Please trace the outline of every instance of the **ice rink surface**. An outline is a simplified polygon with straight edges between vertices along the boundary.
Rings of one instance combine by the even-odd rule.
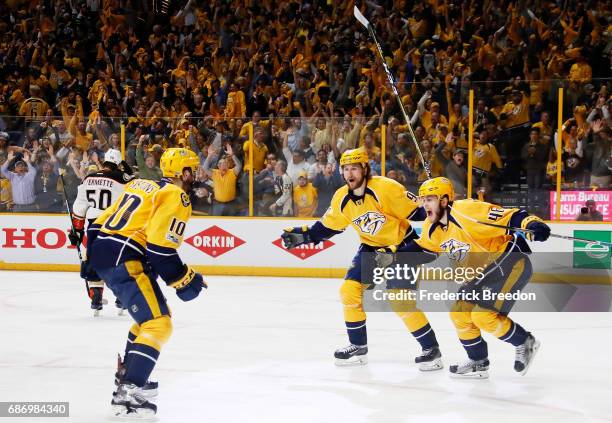
[[[209,277],[209,290],[192,302],[182,303],[170,288],[163,288],[173,313],[174,333],[163,351],[151,379],[160,382],[158,422],[293,422],[513,422],[612,422],[612,313],[516,313],[511,316],[542,340],[542,347],[526,377],[513,372],[514,348],[488,336],[491,365],[490,380],[458,380],[448,378],[448,364],[465,358],[447,313],[428,313],[444,354],[445,370],[432,373],[421,373],[412,362],[420,347],[393,313],[369,313],[369,364],[364,367],[338,368],[333,365],[333,350],[347,344],[338,292],[341,280],[229,277]],[[104,293],[109,301],[101,317],[93,318],[83,284],[75,273],[17,272],[0,271],[0,401],[70,401],[70,418],[51,421],[97,422],[118,421],[109,415],[117,352],[122,352],[132,318],[117,316],[110,291]]]

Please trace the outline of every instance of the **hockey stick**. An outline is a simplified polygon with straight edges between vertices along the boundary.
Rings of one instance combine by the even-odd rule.
[[[486,226],[509,230],[510,231],[528,233],[534,234],[533,230],[509,226],[495,224],[481,221],[466,215],[459,213],[460,216],[475,223],[481,224]],[[594,240],[583,238],[564,235],[558,234],[550,233],[550,237],[574,241],[597,244],[612,248],[612,243],[603,241]]]
[[[64,199],[67,210],[68,211],[71,225],[71,229],[76,233],[76,231],[72,218],[72,211],[68,201],[64,178],[62,173],[59,174],[62,184],[62,190],[64,195]],[[82,256],[80,249],[80,245],[77,245],[76,248],[78,255],[80,263],[81,262],[83,261]]]
[[[64,178],[62,173],[59,174],[62,185],[62,190],[64,195],[64,199],[68,212],[72,230],[76,232],[72,218],[72,211],[68,201],[67,193],[66,191]],[[82,254],[80,249],[80,245],[76,245],[76,250],[78,254],[79,261],[82,266],[82,262],[83,264]],[[89,292],[90,290],[88,282],[86,278],[84,278],[87,295],[89,296]]]
[[[369,32],[376,45],[384,70],[402,114],[406,122],[410,134],[419,156],[421,162],[427,175],[427,179],[431,179],[431,173],[429,163],[425,160],[410,122],[410,120],[405,109],[398,92],[391,72],[387,65],[381,46],[378,40],[373,26],[361,12],[355,4],[354,9],[354,16]]]

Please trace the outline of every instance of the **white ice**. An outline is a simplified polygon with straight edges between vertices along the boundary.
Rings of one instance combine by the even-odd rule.
[[[509,345],[488,337],[491,363],[490,380],[450,380],[447,368],[451,362],[465,358],[447,313],[428,314],[442,347],[446,369],[433,373],[420,373],[412,361],[420,348],[393,313],[371,313],[368,320],[370,361],[366,367],[340,368],[333,366],[332,350],[347,343],[338,295],[340,280],[276,278],[208,277],[210,288],[194,301],[183,304],[169,288],[164,288],[173,313],[174,333],[162,353],[151,379],[160,382],[158,422],[354,422],[555,422],[612,422],[612,313],[516,313],[512,316],[542,341],[542,347],[526,377],[513,372],[514,349]],[[70,401],[70,422],[111,422],[110,405],[117,352],[122,352],[131,320],[129,316],[117,317],[111,295],[102,317],[93,318],[83,286],[76,273],[16,272],[1,271],[0,276],[0,401]]]

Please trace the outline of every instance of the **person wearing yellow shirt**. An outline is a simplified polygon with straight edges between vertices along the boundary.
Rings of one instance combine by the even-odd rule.
[[[249,127],[253,127],[255,129],[259,127],[265,129],[269,127],[270,123],[270,119],[261,119],[261,112],[257,110],[253,112],[251,121],[244,123],[240,129],[239,136],[240,138],[244,139],[249,137]]]
[[[318,204],[318,194],[316,188],[313,187],[312,183],[308,182],[308,173],[305,171],[301,171],[298,176],[298,185],[293,190],[293,197],[294,209],[296,217],[313,217]]]
[[[264,168],[266,155],[268,154],[268,147],[265,145],[264,140],[265,136],[264,131],[261,127],[255,129],[253,136],[253,143],[248,140],[244,142],[243,147],[245,165],[243,170],[248,171],[251,169],[250,160],[250,150],[253,149],[253,168],[257,174]]]
[[[374,158],[379,155],[380,155],[381,149],[377,146],[375,144],[374,134],[371,132],[367,132],[364,137],[363,144],[360,148],[363,149],[370,158]]]
[[[230,86],[230,91],[228,94],[227,101],[225,109],[225,118],[242,118],[246,117],[246,101],[244,93],[240,90],[238,88],[237,84],[233,83]]]
[[[227,159],[221,158],[217,163],[217,169],[211,169],[211,164],[213,160],[217,159],[218,153],[212,145],[208,147],[208,155],[203,165],[204,170],[213,182],[213,189],[214,199],[212,209],[212,215],[217,216],[229,216],[235,214],[235,204],[237,185],[236,187],[237,180],[241,170],[241,163],[238,158],[234,155],[230,144],[227,144],[225,150],[227,155],[232,158],[235,165],[233,169],[230,169]]]
[[[356,148],[357,144],[363,124],[364,120],[363,116],[358,116],[354,118],[354,125],[350,116],[346,115],[342,123],[338,136],[338,138],[345,140],[345,145],[347,149],[351,149]]]
[[[378,249],[379,261],[391,252],[400,252],[407,262],[416,254],[428,252],[446,256],[452,268],[464,270],[463,275],[470,269],[476,276],[467,278],[457,292],[459,300],[452,306],[450,317],[455,327],[457,335],[468,356],[468,360],[450,366],[451,377],[479,379],[488,378],[489,363],[487,342],[482,338],[482,331],[515,347],[514,370],[522,375],[526,374],[540,346],[540,342],[519,324],[508,317],[515,301],[506,299],[486,298],[485,291],[489,293],[513,293],[521,291],[531,279],[533,267],[528,255],[532,250],[526,240],[544,242],[549,238],[551,230],[541,219],[518,208],[504,208],[497,205],[470,199],[456,200],[452,183],[447,178],[439,177],[427,180],[419,189],[419,196],[427,216],[420,237],[391,249]],[[513,231],[481,224],[482,222],[521,229]]]
[[[431,133],[430,138],[435,148],[441,142],[445,142],[449,134],[448,125],[440,123],[436,125],[435,129]],[[453,146],[452,151],[454,148],[454,144]]]
[[[369,157],[362,149],[352,149],[344,152],[340,158],[341,174],[346,184],[341,187],[335,192],[329,208],[322,218],[311,226],[302,226],[286,228],[281,236],[285,248],[290,249],[306,244],[322,242],[342,232],[350,226],[356,231],[360,241],[360,245],[340,289],[346,327],[350,345],[335,351],[336,365],[367,365],[368,346],[367,341],[366,316],[363,300],[364,292],[373,282],[372,275],[364,269],[367,262],[373,259],[376,249],[389,245],[401,245],[415,238],[416,234],[409,221],[414,220],[422,220],[424,216],[415,196],[399,183],[386,177],[372,176]],[[424,313],[408,304],[404,304],[409,308],[394,309],[405,325],[420,345],[423,351],[415,360],[421,371],[430,371],[442,369],[441,352],[433,329]],[[411,282],[409,290],[415,288]]]
[[[501,112],[500,117],[503,128],[511,128],[529,122],[529,101],[530,103],[529,97],[519,90],[512,90],[512,101],[505,104]]]
[[[447,118],[441,114],[440,110],[440,106],[438,102],[432,102],[430,106],[430,110],[424,110],[421,115],[421,123],[423,127],[427,130],[433,127],[435,128],[436,123],[448,124]],[[434,119],[438,121],[434,123]],[[433,117],[435,114],[436,118]]]
[[[590,82],[592,77],[592,70],[591,66],[587,63],[585,58],[580,54],[577,59],[577,62],[572,65],[570,69],[569,76],[570,82],[575,83],[585,84]]]
[[[93,133],[87,132],[86,127],[86,122],[83,120],[79,120],[75,128],[73,133],[75,137],[75,142],[77,147],[83,151],[87,151],[90,147],[93,141]]]
[[[158,407],[152,402],[157,393],[158,385],[148,381],[164,346],[170,338],[173,328],[170,309],[158,283],[158,278],[162,279],[168,287],[174,288],[177,295],[182,301],[190,301],[196,298],[207,285],[200,274],[183,262],[178,253],[192,210],[189,194],[199,162],[197,155],[189,150],[170,148],[161,157],[162,181],[135,179],[128,184],[118,200],[100,214],[88,228],[87,235],[88,260],[84,261],[82,273],[96,272],[127,309],[134,321],[129,331],[123,360],[119,360],[116,376],[117,384],[111,403],[113,414],[117,417],[152,419]]]
[[[4,174],[0,174],[0,212],[4,212],[11,211],[12,207],[12,195],[11,184],[9,180],[2,175]]]
[[[483,130],[481,133],[475,133],[474,138],[476,142],[473,149],[473,162],[474,186],[478,188],[473,191],[475,192],[484,189],[484,196],[488,195],[491,191],[492,187],[490,176],[491,170],[494,164],[497,169],[502,169],[503,165],[500,157],[495,146],[489,143],[488,132]]]
[[[413,10],[412,16],[408,18],[408,26],[411,33],[413,37],[417,39],[421,39],[425,37],[428,27],[428,23],[426,19],[422,15],[421,10]]]
[[[316,124],[312,131],[311,138],[313,140],[312,147],[315,153],[321,149],[324,144],[330,144],[333,142],[332,137],[332,119],[319,116],[316,120]]]
[[[30,94],[31,96],[22,103],[19,108],[19,115],[27,118],[28,120],[37,118],[42,120],[46,114],[49,107],[48,103],[41,98],[41,88],[37,85],[30,85]]]
[[[430,117],[429,127],[425,127],[426,132],[425,135],[426,138],[433,140],[434,137],[438,129],[439,125],[446,125],[446,121],[441,119],[444,117],[439,114],[439,112],[431,112]]]
[[[556,187],[557,183],[558,166],[557,165],[557,155],[553,148],[549,152],[549,156],[548,161],[546,165],[546,178],[552,186]],[[561,160],[560,172],[561,170],[561,183],[565,183],[565,178],[563,177],[564,171],[564,164]]]
[[[553,128],[550,122],[550,115],[548,111],[543,111],[540,118],[540,121],[534,124],[531,128],[538,128],[540,135],[540,141],[542,144],[549,145],[553,135]]]

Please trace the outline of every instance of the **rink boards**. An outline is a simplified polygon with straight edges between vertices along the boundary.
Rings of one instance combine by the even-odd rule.
[[[304,220],[269,218],[236,218],[194,217],[189,221],[184,237],[184,242],[179,251],[183,260],[208,274],[270,276],[325,277],[339,278],[343,277],[357,249],[358,237],[354,231],[350,230],[318,245],[306,245],[290,251],[283,248],[280,238],[283,228],[305,224],[313,224],[313,220]],[[0,214],[0,269],[15,270],[78,270],[78,255],[70,245],[67,237],[69,222],[67,215],[13,214]],[[612,255],[609,248],[602,245],[578,243],[551,237],[546,243],[530,243],[534,252],[562,253],[567,263],[554,278],[562,277],[572,283],[590,283],[607,284],[612,283],[609,276],[612,265]],[[612,224],[608,223],[550,223],[553,233],[611,242]],[[538,274],[538,266],[535,262],[534,281],[550,282],[550,275]],[[595,258],[598,267],[583,264]]]

